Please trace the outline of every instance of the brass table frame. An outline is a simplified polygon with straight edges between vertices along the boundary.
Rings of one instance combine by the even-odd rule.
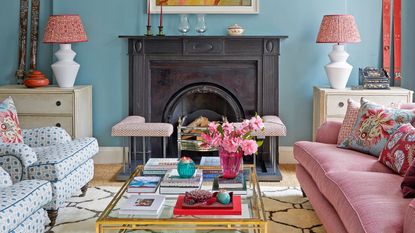
[[[96,232],[101,233],[118,230],[118,232],[125,232],[129,230],[165,230],[167,231],[172,230],[246,230],[258,233],[267,233],[268,229],[267,224],[263,201],[261,195],[260,187],[257,179],[256,170],[253,165],[244,165],[244,169],[249,169],[249,184],[247,188],[252,191],[252,197],[243,197],[248,199],[250,203],[251,218],[243,219],[227,219],[225,215],[223,219],[219,218],[209,218],[198,219],[190,217],[170,218],[153,219],[139,218],[116,218],[110,217],[110,213],[116,206],[126,191],[129,184],[135,176],[140,175],[144,166],[140,165],[135,170],[130,177],[124,184],[101,214],[96,222]],[[199,169],[218,170],[221,168],[215,167],[199,167]]]

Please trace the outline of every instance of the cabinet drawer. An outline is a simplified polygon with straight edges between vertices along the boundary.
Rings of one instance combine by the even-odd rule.
[[[408,96],[404,95],[400,96],[399,95],[395,96],[362,96],[352,95],[348,96],[344,95],[330,95],[328,96],[327,97],[327,113],[325,113],[329,116],[341,116],[345,115],[347,108],[347,100],[350,98],[358,102],[360,102],[361,97],[363,97],[371,101],[385,106],[388,107],[401,103],[407,103],[408,101]]]
[[[12,96],[16,106],[18,114],[42,114],[46,113],[51,114],[73,114],[73,94],[0,94],[0,99],[6,98],[8,95]]]
[[[72,117],[61,117],[39,116],[31,116],[19,115],[18,117],[19,119],[21,128],[25,129],[26,128],[30,129],[33,128],[45,127],[56,126],[60,127],[64,129],[71,135],[72,135],[73,124],[73,120]]]

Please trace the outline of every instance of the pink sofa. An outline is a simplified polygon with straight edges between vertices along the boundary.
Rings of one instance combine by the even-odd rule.
[[[316,142],[298,141],[294,147],[294,155],[299,164],[297,168],[297,176],[303,189],[328,233],[340,233],[345,232],[356,233],[393,233],[398,232],[415,233],[415,200],[403,198],[400,186],[403,178],[395,174],[372,156],[354,151],[337,148],[336,143],[341,123],[327,122],[317,131]]]

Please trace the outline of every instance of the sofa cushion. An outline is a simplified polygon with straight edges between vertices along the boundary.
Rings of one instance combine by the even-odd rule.
[[[4,143],[23,143],[23,138],[17,114],[17,111],[14,103],[12,97],[9,97],[0,102],[0,141]]]
[[[402,198],[402,194],[400,188],[402,177],[398,175],[392,174],[369,172],[356,172],[350,171],[348,172],[331,172],[327,173],[328,182],[326,188],[321,190],[324,196],[326,197],[336,210],[348,232],[352,232],[356,233],[363,232],[367,233],[390,232],[403,232],[403,226],[406,209],[411,200]]]
[[[402,176],[404,176],[406,172],[411,165],[414,160],[415,154],[415,128],[410,124],[405,124],[398,129],[389,139],[386,145],[383,149],[379,157],[379,161],[394,171]]]
[[[341,127],[338,136],[337,144],[340,144],[348,137],[352,130],[354,126],[357,119],[358,114],[360,106],[360,103],[355,101],[351,99],[348,99],[348,104],[345,116]]]
[[[401,125],[412,122],[415,115],[413,110],[405,110],[389,108],[385,108],[382,106],[367,101],[362,98],[361,105],[358,115],[357,120],[351,133],[338,147],[348,148],[373,155],[378,158],[388,139]]]
[[[310,174],[316,182],[318,182],[325,177],[325,172],[338,171],[364,171],[388,173],[394,173],[390,169],[381,164],[375,157],[355,151],[337,148],[335,144],[328,144],[303,141],[295,143],[294,148],[294,157]]]
[[[89,159],[93,157],[98,151],[98,144],[96,138],[83,138],[81,139],[76,139],[66,143],[43,147],[32,148],[37,153],[38,161],[28,168],[28,175],[29,179],[41,179],[51,181],[55,181],[63,179],[68,174],[77,168]]]
[[[403,195],[406,198],[415,198],[415,162],[412,162],[412,164],[407,171],[401,184],[401,187]]]
[[[9,230],[13,229],[17,226],[23,221],[34,213],[40,208],[52,200],[52,190],[51,185],[48,181],[32,180],[25,180],[8,187],[0,189],[0,223],[2,223],[0,228],[0,232],[9,232]]]

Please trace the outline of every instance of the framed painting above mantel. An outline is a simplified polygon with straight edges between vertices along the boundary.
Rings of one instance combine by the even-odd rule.
[[[150,2],[150,11],[152,14],[156,14],[160,13],[160,2],[163,1],[163,13],[170,14],[259,14],[259,0],[146,0]]]

